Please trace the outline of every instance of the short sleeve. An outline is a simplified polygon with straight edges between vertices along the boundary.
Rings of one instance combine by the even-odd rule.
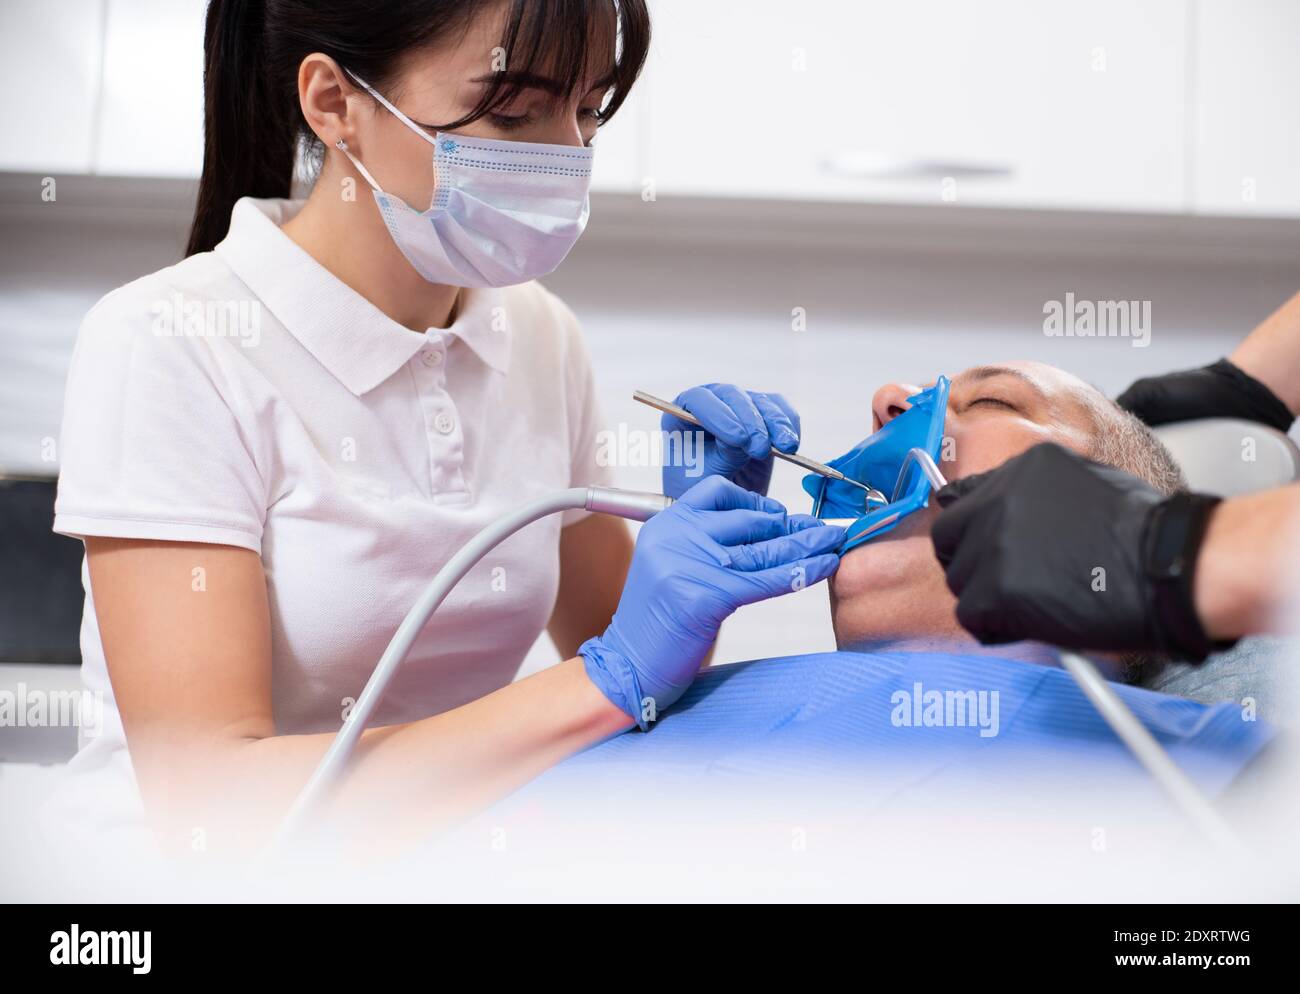
[[[79,538],[94,536],[229,544],[260,552],[267,491],[241,424],[239,396],[229,384],[216,349],[225,346],[224,340],[155,334],[151,300],[164,295],[141,292],[130,285],[101,300],[82,322],[69,372],[61,430],[60,471],[54,521],[55,532]]]
[[[552,302],[559,312],[564,331],[566,400],[569,430],[570,464],[570,487],[612,486],[613,472],[604,455],[606,447],[601,444],[602,433],[606,430],[588,350],[583,334],[575,316],[559,299],[552,296]],[[590,512],[583,510],[573,510],[563,513],[562,524],[567,526],[584,519]]]

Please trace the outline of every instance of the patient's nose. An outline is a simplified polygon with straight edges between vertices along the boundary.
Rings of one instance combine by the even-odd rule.
[[[877,430],[911,407],[906,399],[921,391],[919,386],[903,383],[890,383],[883,386],[875,392],[872,403],[873,419],[873,430]]]

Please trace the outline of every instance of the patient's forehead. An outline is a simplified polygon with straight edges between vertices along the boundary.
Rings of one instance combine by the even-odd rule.
[[[969,368],[957,374],[953,379],[953,394],[958,397],[968,391],[976,389],[978,384],[1004,378],[1013,378],[1043,400],[1052,420],[1082,426],[1092,426],[1100,408],[1106,403],[1106,398],[1098,389],[1070,372],[1043,362],[1031,360],[1009,360]]]
[[[971,367],[958,373],[953,379],[954,386],[958,387],[1000,376],[1009,376],[1027,382],[1049,397],[1065,394],[1082,398],[1098,393],[1095,388],[1078,377],[1056,366],[1033,360],[1008,360]]]

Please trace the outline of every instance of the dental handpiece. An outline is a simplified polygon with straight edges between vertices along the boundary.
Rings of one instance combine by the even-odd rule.
[[[773,446],[770,451],[773,456],[827,478],[848,484],[866,491],[868,502],[877,503],[883,506],[889,502],[886,496],[878,490],[846,476],[840,471],[802,455],[783,452]],[[633,399],[646,405],[679,418],[698,427],[704,428],[700,421],[693,415],[682,407],[641,390],[636,390],[633,394]]]

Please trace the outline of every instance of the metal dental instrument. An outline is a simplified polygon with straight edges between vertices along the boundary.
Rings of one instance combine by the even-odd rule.
[[[923,474],[935,491],[943,488],[948,483],[927,451],[920,448],[912,448],[906,454],[902,463],[891,499],[891,503],[898,500],[902,495],[905,487],[908,471],[914,463],[919,466]]]
[[[789,454],[772,447],[771,454],[776,457],[822,476],[854,486],[866,491],[868,503],[884,505],[889,501],[882,492],[848,477],[836,469],[799,454]],[[646,405],[677,417],[689,423],[702,428],[701,422],[682,407],[641,390],[636,390],[633,394],[633,399]]]

